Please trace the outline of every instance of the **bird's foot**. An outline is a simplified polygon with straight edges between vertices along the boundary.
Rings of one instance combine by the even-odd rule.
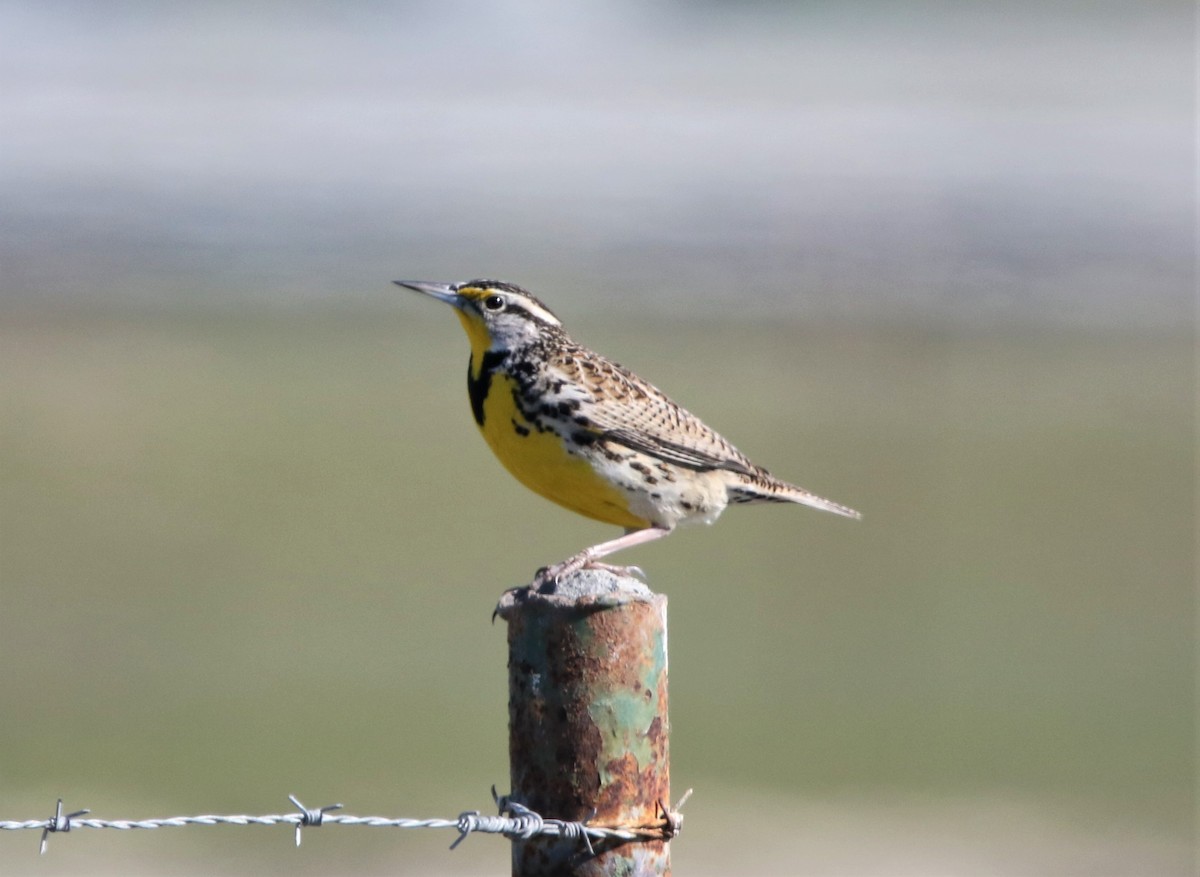
[[[562,561],[539,569],[534,577],[532,585],[533,589],[542,593],[554,593],[557,585],[562,578],[585,567],[591,559],[590,553],[586,550]]]
[[[556,564],[540,568],[535,575],[532,585],[533,589],[541,593],[554,593],[559,582],[568,575],[584,569],[593,569],[605,571],[618,576],[645,578],[645,573],[640,567],[615,565],[601,562],[593,558],[590,551],[586,550]]]

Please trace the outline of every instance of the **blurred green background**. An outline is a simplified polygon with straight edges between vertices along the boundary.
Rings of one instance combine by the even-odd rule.
[[[350,813],[452,817],[507,788],[505,631],[488,620],[499,591],[613,530],[559,510],[512,482],[474,432],[464,390],[466,340],[446,309],[390,287],[390,278],[501,277],[533,288],[583,341],[648,377],[779,475],[864,511],[860,525],[800,508],[752,507],[628,554],[670,598],[672,770],[676,792],[695,787],[673,855],[677,874],[1191,874],[1195,866],[1194,345],[1192,10],[1175,5],[769,4],[588,4],[557,8],[515,1],[496,4],[5,4],[0,7],[4,113],[0,265],[0,819],[44,818],[57,796],[106,818],[286,811],[289,791],[311,806],[344,800]],[[505,843],[476,837],[449,854],[450,834],[340,828],[311,832],[299,852],[281,827],[60,836],[39,859],[35,832],[0,836],[3,874],[506,873]]]

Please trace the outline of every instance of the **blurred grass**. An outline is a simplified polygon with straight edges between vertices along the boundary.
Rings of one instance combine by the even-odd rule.
[[[500,588],[524,582],[536,567],[613,533],[559,510],[510,481],[475,434],[464,395],[465,341],[447,313],[413,308],[389,314],[14,313],[0,327],[3,403],[0,443],[0,661],[0,776],[10,817],[37,817],[59,793],[78,805],[136,802],[136,813],[280,809],[289,790],[311,805],[346,799],[355,812],[451,816],[507,784],[504,630],[487,622]],[[839,328],[689,322],[576,326],[578,336],[659,384],[779,475],[864,511],[861,525],[798,508],[736,508],[712,530],[685,530],[629,555],[671,599],[673,768],[677,789],[707,783],[802,795],[916,795],[940,801],[1003,794],[1054,803],[1084,820],[1139,826],[1185,849],[1193,830],[1193,441],[1190,336]],[[350,870],[367,871],[390,838],[348,848],[323,836]],[[241,838],[221,849],[254,850]]]

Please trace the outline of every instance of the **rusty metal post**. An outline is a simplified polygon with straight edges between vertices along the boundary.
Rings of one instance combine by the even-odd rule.
[[[666,597],[652,593],[641,581],[588,569],[566,577],[550,595],[524,588],[506,592],[496,611],[508,624],[511,799],[548,818],[627,828],[663,825],[669,794]],[[513,841],[513,877],[560,875],[599,877],[670,874],[668,833],[663,839],[592,843],[592,853],[577,839],[542,837]]]

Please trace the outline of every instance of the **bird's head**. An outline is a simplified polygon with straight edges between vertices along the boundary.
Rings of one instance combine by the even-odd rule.
[[[549,331],[561,331],[561,321],[541,302],[529,292],[513,284],[497,281],[480,279],[457,283],[396,280],[397,285],[428,295],[453,306],[470,339],[473,350],[481,353],[488,350],[512,350],[534,341]]]

